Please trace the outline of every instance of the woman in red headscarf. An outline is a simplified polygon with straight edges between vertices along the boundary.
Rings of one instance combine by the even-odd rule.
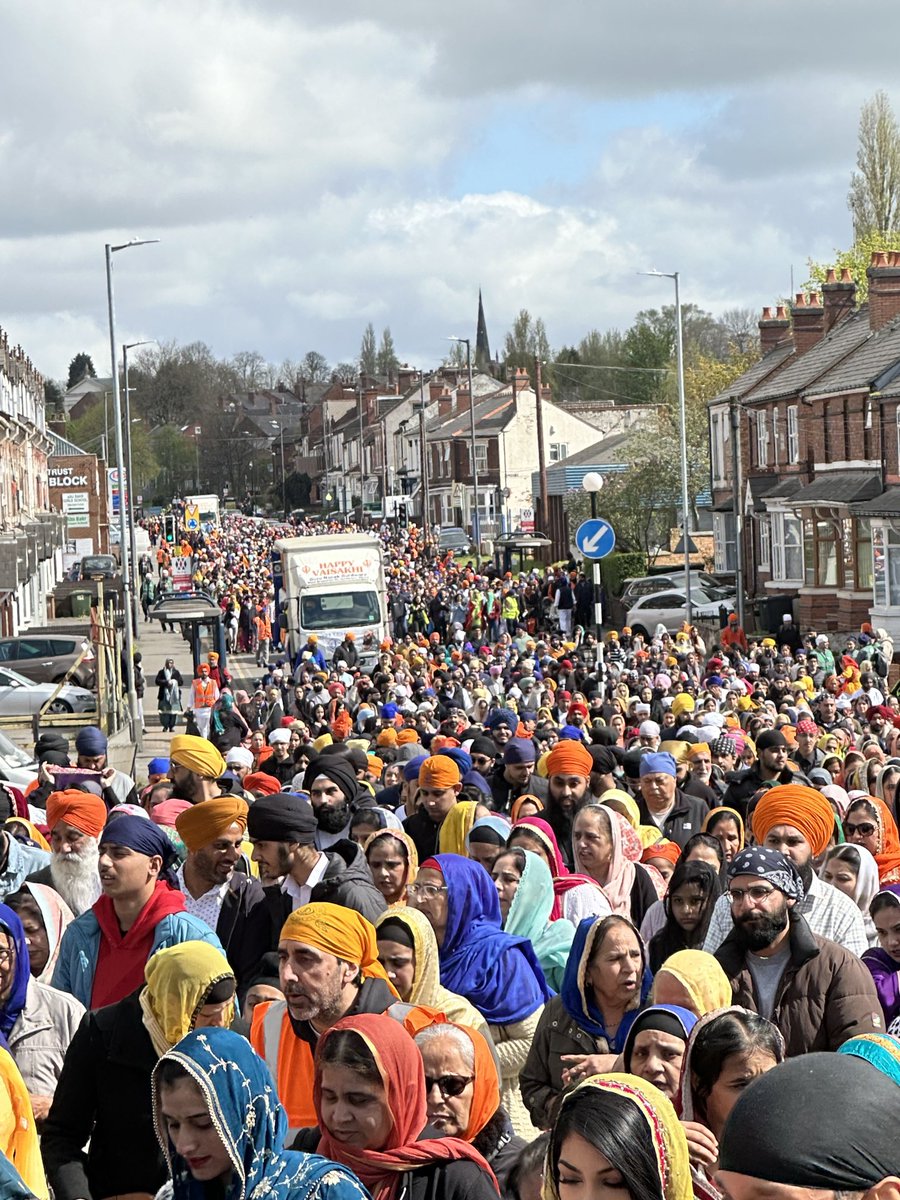
[[[446,1200],[497,1200],[497,1181],[483,1156],[462,1138],[420,1139],[427,1122],[426,1088],[437,1081],[426,1081],[422,1059],[410,1035],[399,1022],[384,1014],[361,1014],[340,1020],[320,1038],[316,1053],[313,1097],[321,1136],[316,1152],[352,1169],[376,1200],[422,1200],[436,1194]]]
[[[851,803],[844,819],[844,830],[848,843],[862,845],[874,855],[879,870],[879,883],[883,885],[900,882],[900,836],[897,825],[888,807],[882,800],[872,795],[858,798]]]
[[[515,822],[507,843],[507,847],[519,846],[524,850],[536,853],[544,859],[552,874],[555,898],[550,920],[568,919],[576,928],[584,916],[601,917],[612,914],[612,908],[600,885],[588,876],[570,872],[564,863],[555,834],[549,824],[540,817],[525,817]]]

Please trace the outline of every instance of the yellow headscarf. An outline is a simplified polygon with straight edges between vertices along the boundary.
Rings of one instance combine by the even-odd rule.
[[[234,979],[234,972],[222,953],[206,942],[188,941],[158,951],[149,958],[145,970],[146,987],[140,993],[142,1020],[160,1057],[191,1031],[199,1011],[206,1002],[206,998],[215,986],[223,980]],[[230,1026],[234,1013],[233,998],[226,1010],[226,1026]]]
[[[440,827],[439,836],[439,853],[452,853],[468,858],[466,839],[474,823],[477,806],[477,801],[458,801],[450,810]]]
[[[640,811],[636,801],[626,791],[619,789],[610,789],[602,794],[599,798],[599,802],[620,813],[637,833],[644,849],[662,839],[662,833],[658,827],[642,825],[640,819]]]
[[[655,1156],[661,1191],[666,1200],[692,1200],[693,1190],[686,1136],[671,1101],[651,1084],[635,1076],[624,1073],[591,1076],[563,1096],[560,1110],[578,1102],[580,1096],[588,1089],[614,1094],[637,1107],[648,1128]],[[559,1200],[559,1191],[553,1176],[553,1167],[549,1163],[544,1175],[542,1200]]]
[[[12,1056],[6,1049],[0,1048],[0,1151],[17,1170],[23,1181],[39,1200],[48,1200],[49,1193],[40,1152],[36,1123],[26,1085]]]
[[[724,813],[733,818],[737,826],[739,835],[739,844],[737,848],[738,851],[743,850],[745,843],[745,828],[743,820],[739,813],[734,809],[727,806],[719,806],[709,811],[705,818],[701,827],[701,832],[707,833],[716,815]]]
[[[377,830],[367,837],[363,845],[363,850],[368,860],[368,851],[376,841],[387,837],[391,837],[403,844],[406,849],[407,861],[407,867],[404,880],[404,888],[415,881],[418,871],[418,855],[416,847],[411,837],[402,830],[386,828]],[[388,911],[406,907],[407,902],[405,889],[399,900],[388,906]]]
[[[313,902],[302,906],[288,917],[280,933],[280,939],[301,942],[350,964],[358,964],[363,978],[379,978],[386,983],[394,995],[398,995],[378,958],[374,926],[359,913],[341,905],[325,902]]]
[[[732,989],[728,979],[718,961],[713,955],[701,950],[688,949],[677,952],[669,957],[660,968],[654,981],[654,994],[660,975],[666,972],[681,984],[691,1001],[691,1008],[699,1018],[717,1009],[727,1007],[733,1003]]]
[[[20,816],[11,816],[5,823],[4,827],[10,829],[12,826],[19,825],[26,829],[29,837],[41,849],[49,852],[52,849],[44,836],[34,823]]]

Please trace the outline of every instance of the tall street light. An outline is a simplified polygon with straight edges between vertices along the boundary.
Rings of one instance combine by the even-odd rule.
[[[153,339],[146,339],[132,343],[123,344],[123,384],[125,395],[124,403],[126,468],[125,476],[127,492],[127,502],[132,578],[134,587],[133,604],[134,619],[136,624],[138,598],[137,593],[138,579],[134,507],[134,480],[132,464],[132,425],[128,365],[128,350],[156,341]]]
[[[470,339],[452,336],[449,340],[465,345],[466,351],[469,398],[470,428],[470,446],[471,452],[474,501],[472,532],[477,554],[480,558],[481,545],[478,491],[479,486],[476,456],[476,430],[474,406],[473,378]]]
[[[692,610],[690,560],[690,526],[686,421],[686,410],[684,376],[682,314],[680,300],[680,272],[671,273],[652,270],[639,273],[648,276],[669,278],[674,281],[675,297],[677,377],[679,400],[680,446],[683,520],[683,539],[686,605],[686,617],[688,624],[692,623]]]
[[[134,668],[133,583],[131,572],[130,540],[125,527],[127,515],[123,483],[124,465],[121,397],[119,383],[112,264],[112,256],[119,251],[137,246],[156,243],[160,239],[133,239],[126,243],[115,245],[107,243],[105,247],[110,342],[115,434],[118,472],[117,485],[120,532],[120,544],[124,599],[125,630],[126,686],[128,701],[130,736],[138,749],[142,749],[142,728],[139,720]]]

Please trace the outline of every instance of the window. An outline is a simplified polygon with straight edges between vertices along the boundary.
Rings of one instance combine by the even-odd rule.
[[[842,582],[839,558],[843,553],[842,542],[838,538],[835,523],[830,520],[820,520],[815,523],[816,562],[816,585],[820,587],[840,587]]]
[[[773,580],[785,582],[802,582],[803,576],[802,524],[798,517],[788,513],[776,512],[771,515],[771,563]]]
[[[798,406],[792,405],[787,407],[787,461],[791,464],[799,463],[799,438],[798,415]],[[898,437],[900,437],[900,426],[898,426]]]
[[[714,544],[715,566],[716,571],[728,572],[736,570],[735,529],[735,518],[733,512],[713,513],[714,523]]]
[[[476,442],[475,447],[475,461],[478,472],[483,473],[487,471],[488,467],[488,451],[487,444]]]
[[[551,464],[560,462],[568,457],[568,443],[555,443],[551,442],[549,448],[549,461]]]
[[[772,441],[772,465],[777,466],[779,459],[779,446],[778,442],[779,434],[779,416],[777,407],[774,407],[771,413]]]
[[[900,606],[900,530],[890,526],[883,526],[879,524],[872,529],[874,603],[877,607]]]
[[[900,473],[900,406],[897,407],[895,417],[897,428],[897,469]]]
[[[710,436],[711,462],[713,480],[718,483],[726,481],[728,477],[726,445],[729,439],[729,415],[724,409],[711,413]]]
[[[768,464],[768,444],[769,436],[767,415],[765,411],[759,411],[756,415],[756,454],[758,467],[766,467]]]
[[[769,570],[771,562],[771,531],[770,522],[768,516],[763,516],[759,518],[759,560],[758,564],[761,569]]]
[[[872,562],[872,529],[870,520],[856,517],[855,522],[856,560],[856,590],[869,590],[873,587]]]

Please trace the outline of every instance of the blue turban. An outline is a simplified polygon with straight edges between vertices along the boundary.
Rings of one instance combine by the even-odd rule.
[[[440,749],[437,753],[451,758],[459,768],[461,777],[464,776],[473,769],[473,762],[471,756],[461,748],[451,747]]]
[[[584,742],[583,730],[575,726],[567,724],[562,727],[559,736],[560,740],[570,740]]]
[[[420,755],[406,763],[403,770],[403,776],[405,781],[409,781],[418,780],[420,766],[422,762],[428,755]]]
[[[397,704],[393,702],[388,702],[383,705],[381,711],[381,717],[386,720],[392,721],[396,717],[399,710]]]
[[[94,757],[107,754],[108,744],[106,735],[97,726],[86,726],[79,731],[75,740],[76,751],[80,755],[87,757]]]
[[[150,820],[127,813],[117,816],[111,815],[99,839],[101,844],[106,843],[129,848],[136,852],[150,857],[157,856],[162,858],[164,872],[174,862],[177,856],[175,848],[163,830]]]
[[[485,727],[489,730],[493,730],[503,725],[507,726],[514,735],[519,723],[517,715],[510,710],[501,708],[490,714],[485,723]]]
[[[650,774],[667,774],[676,778],[677,770],[675,761],[672,755],[664,751],[652,752],[643,755],[640,761],[639,772],[640,777]]]
[[[152,759],[148,765],[147,771],[148,775],[157,774],[162,775],[166,775],[170,768],[170,761],[168,758],[158,757]]]

